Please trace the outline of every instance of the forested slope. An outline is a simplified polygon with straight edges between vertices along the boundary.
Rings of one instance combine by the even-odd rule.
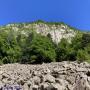
[[[80,61],[90,61],[90,34],[86,32],[82,32],[63,23],[53,22],[46,22],[38,20],[38,21],[30,23],[24,23],[10,24],[3,26],[0,27],[0,62],[1,64],[10,63],[42,63],[44,62],[49,63],[47,62],[66,61],[68,60],[73,61],[77,60]]]

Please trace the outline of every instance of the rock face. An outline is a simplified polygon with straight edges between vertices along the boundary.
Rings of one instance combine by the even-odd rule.
[[[20,64],[8,64],[0,66],[0,86],[0,90],[2,90],[1,88],[5,88],[9,86],[14,86],[16,85],[21,87],[18,87],[22,89],[15,89],[18,90],[90,90],[90,64],[86,63],[87,62],[79,63],[75,62],[63,61],[64,62],[55,63],[51,63],[39,65],[32,65],[26,64],[28,65]],[[7,90],[9,89],[4,89]]]
[[[8,24],[6,27],[10,29],[10,28],[16,33],[22,32],[20,33],[23,34],[27,36],[30,31],[33,30],[37,33],[38,33],[45,36],[50,35],[51,35],[51,37],[53,41],[54,42],[58,44],[61,40],[63,38],[67,39],[70,43],[71,40],[73,36],[74,37],[76,35],[76,31],[72,29],[67,25],[63,24],[57,24],[59,25],[52,24],[40,23],[36,24],[38,23],[33,23],[29,24],[19,24],[21,25],[17,24]]]
[[[63,25],[63,24],[55,26],[56,25],[47,26],[49,25],[45,24],[41,23],[42,24],[35,24],[34,27],[37,33],[39,33],[46,36],[49,34],[50,34],[53,41],[53,42],[58,43],[59,43],[62,38],[68,39],[69,43],[71,39],[71,38],[75,36],[75,34],[74,30],[70,29],[67,25]]]

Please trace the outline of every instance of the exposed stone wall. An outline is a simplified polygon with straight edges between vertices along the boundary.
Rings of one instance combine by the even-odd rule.
[[[63,61],[65,62],[53,63],[38,65],[30,65],[12,64],[8,64],[0,66],[0,88],[5,86],[6,85],[20,85],[23,89],[21,90],[90,90],[90,64],[89,64],[85,62],[78,64],[80,63],[74,62],[69,62]]]

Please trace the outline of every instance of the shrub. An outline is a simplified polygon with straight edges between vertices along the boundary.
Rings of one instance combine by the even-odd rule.
[[[81,62],[83,61],[87,61],[90,60],[90,55],[84,50],[78,50],[77,55],[77,60]]]

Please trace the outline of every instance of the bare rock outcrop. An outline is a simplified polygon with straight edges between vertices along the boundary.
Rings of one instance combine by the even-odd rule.
[[[77,32],[77,30],[74,30],[67,25],[65,24],[57,24],[59,25],[51,24],[43,23],[39,22],[41,23],[37,23],[25,24],[20,24],[22,25],[16,24],[9,24],[5,27],[10,28],[14,31],[14,32],[18,34],[19,33],[24,34],[22,35],[28,36],[28,33],[32,32],[30,31],[35,31],[35,32],[40,34],[46,36],[50,35],[54,43],[58,44],[61,40],[63,38],[67,39],[69,43],[74,36],[75,38],[75,36]]]

